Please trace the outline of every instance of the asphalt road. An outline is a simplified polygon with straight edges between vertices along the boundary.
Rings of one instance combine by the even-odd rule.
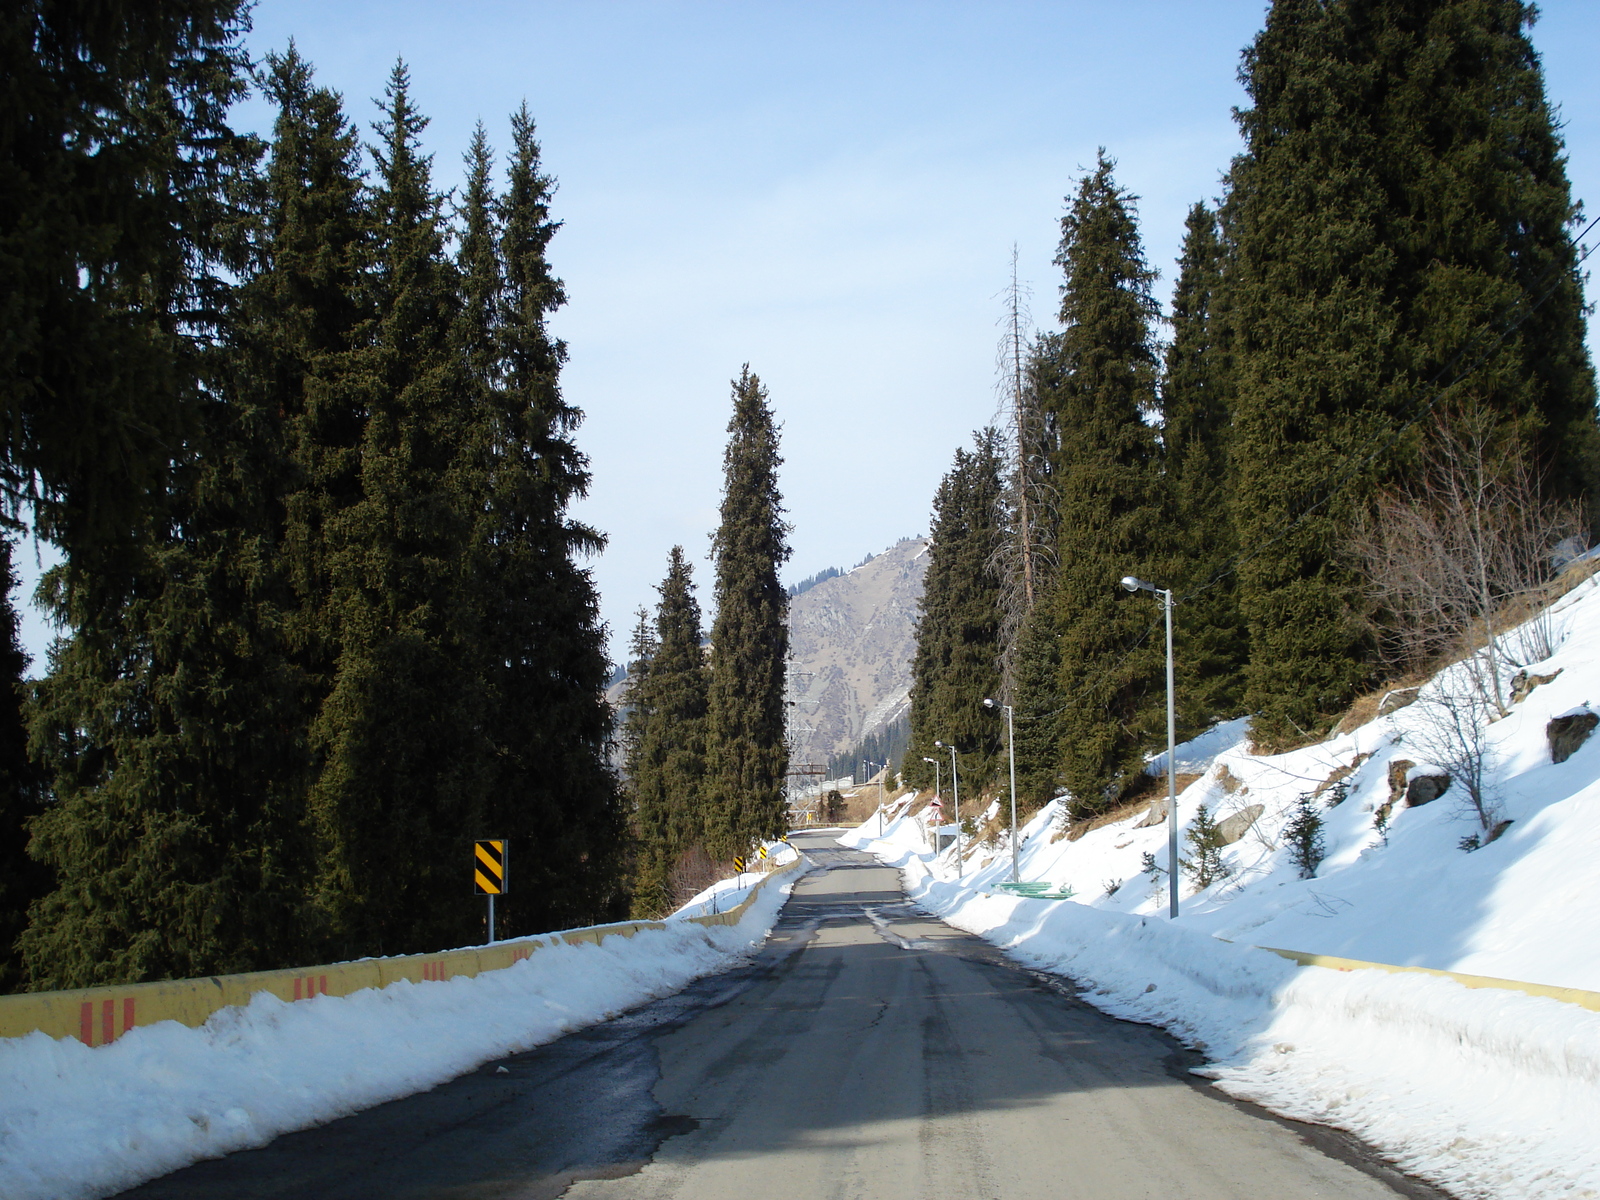
[[[911,909],[893,871],[818,834],[793,837],[821,867],[799,883],[763,953],[754,961],[598,1027],[482,1068],[438,1089],[166,1177],[123,1195],[141,1200],[216,1198],[322,1200],[851,1200],[1111,1200],[1149,1196],[1166,1200],[1437,1197],[1438,1193],[1385,1167],[1358,1144],[1329,1130],[1287,1122],[1223,1097],[1187,1071],[1198,1059],[1156,1030],[1111,1019],[1073,998],[1068,985],[1010,963],[991,947]]]

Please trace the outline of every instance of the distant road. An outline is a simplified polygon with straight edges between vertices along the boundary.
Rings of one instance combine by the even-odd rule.
[[[605,1024],[497,1063],[434,1090],[167,1177],[123,1195],[141,1200],[448,1200],[1077,1200],[1284,1200],[1442,1195],[1379,1164],[1359,1145],[1329,1130],[1282,1121],[1222,1096],[1186,1071],[1199,1060],[1156,1030],[1111,1019],[1073,998],[1065,985],[1012,964],[987,944],[911,909],[894,872],[818,833],[791,837],[823,868],[801,881],[759,960]]]

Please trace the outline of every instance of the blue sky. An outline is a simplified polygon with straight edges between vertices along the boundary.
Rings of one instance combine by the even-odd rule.
[[[1229,109],[1242,101],[1237,57],[1262,22],[1263,0],[1024,2],[553,0],[436,2],[259,0],[250,45],[257,56],[295,41],[364,126],[397,56],[408,62],[440,186],[455,187],[473,124],[482,119],[496,147],[508,144],[507,115],[525,99],[537,121],[563,227],[550,252],[571,296],[555,327],[571,348],[565,393],[588,414],[577,440],[592,461],[594,487],[577,514],[609,535],[610,548],[592,564],[618,655],[635,607],[652,602],[672,544],[684,545],[708,594],[707,537],[715,524],[730,380],[746,361],[765,380],[784,429],[783,489],[794,528],[789,580],[859,559],[927,526],[931,497],[957,446],[993,415],[997,321],[1013,243],[1039,324],[1052,320],[1060,272],[1052,265],[1063,199],[1102,144],[1120,162],[1118,178],[1139,196],[1146,248],[1166,299],[1188,205],[1214,195],[1237,140]],[[1556,0],[1535,28],[1551,98],[1563,107],[1575,193],[1600,213],[1600,87],[1594,71],[1600,4]],[[239,124],[266,130],[271,114],[255,101],[240,108]]]

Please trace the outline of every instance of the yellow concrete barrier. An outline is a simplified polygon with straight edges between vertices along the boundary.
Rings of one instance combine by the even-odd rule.
[[[445,980],[507,968],[543,947],[558,944],[600,943],[608,935],[630,937],[641,930],[667,928],[663,921],[630,921],[532,936],[483,946],[422,955],[370,959],[285,970],[61,991],[0,996],[0,1037],[18,1037],[39,1030],[55,1038],[76,1037],[89,1046],[104,1045],[132,1028],[169,1019],[196,1028],[221,1008],[247,1004],[255,994],[266,991],[289,1003],[319,995],[344,996],[366,988],[381,988],[404,979],[416,983]],[[798,865],[799,859],[769,873],[741,904],[728,912],[686,919],[702,926],[736,924],[764,885]]]
[[[1600,992],[1464,974],[1451,971],[1371,962],[1269,947],[1259,947],[1304,965],[1344,971],[1371,969],[1394,973],[1418,973],[1449,978],[1469,988],[1490,988],[1519,991],[1526,994],[1559,1000],[1600,1013]]]

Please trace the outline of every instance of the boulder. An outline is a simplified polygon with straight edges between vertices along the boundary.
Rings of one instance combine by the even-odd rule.
[[[1397,807],[1416,807],[1432,802],[1447,790],[1451,781],[1449,774],[1435,770],[1413,773],[1418,765],[1410,760],[1396,759],[1390,763],[1388,773],[1390,793],[1387,801],[1377,810],[1380,823],[1387,820]]]
[[[1253,804],[1230,815],[1216,824],[1218,845],[1229,845],[1239,841],[1264,812],[1264,806],[1260,804]]]
[[[1152,799],[1149,809],[1145,817],[1135,824],[1133,828],[1144,828],[1153,826],[1163,823],[1167,816],[1167,795],[1163,792],[1156,797]]]
[[[1448,773],[1418,773],[1412,776],[1406,786],[1405,794],[1407,807],[1416,807],[1432,802],[1447,791],[1452,780]]]
[[[1513,704],[1518,703],[1524,699],[1537,687],[1552,681],[1562,673],[1562,668],[1548,675],[1531,674],[1525,670],[1519,670],[1510,682],[1510,699]]]
[[[1593,712],[1586,705],[1553,718],[1547,725],[1547,736],[1553,764],[1564,762],[1581,747],[1600,722],[1600,715]]]
[[[1386,813],[1393,809],[1406,792],[1409,772],[1416,764],[1410,760],[1396,759],[1389,764],[1388,774],[1389,796],[1381,810]]]

